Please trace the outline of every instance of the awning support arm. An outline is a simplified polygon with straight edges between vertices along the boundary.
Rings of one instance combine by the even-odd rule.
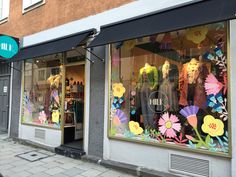
[[[95,54],[90,50],[89,50],[85,47],[82,48],[84,49],[90,53],[98,59],[103,62],[106,61]]]
[[[94,61],[86,57],[86,56],[85,54],[85,58],[93,64],[94,64]],[[76,50],[75,51],[81,55],[84,55],[79,51],[76,49],[78,48],[71,48]]]

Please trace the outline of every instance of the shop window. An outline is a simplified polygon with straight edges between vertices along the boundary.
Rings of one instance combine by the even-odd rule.
[[[0,0],[0,23],[2,23],[6,21],[9,15],[9,10],[10,0]]]
[[[109,137],[138,142],[143,142],[154,145],[162,144],[163,146],[185,149],[190,149],[194,151],[200,150],[207,153],[228,155],[229,151],[229,139],[228,122],[229,118],[227,102],[227,23],[223,22],[164,33],[117,43],[111,45],[110,103],[109,120]]]
[[[47,126],[56,128],[60,128],[61,122],[61,110],[62,88],[62,64],[61,66],[62,55],[57,54],[56,56],[52,55],[41,58],[34,59],[25,61],[24,69],[24,88],[22,110],[22,123],[32,124],[36,125]]]
[[[35,8],[36,8],[44,4],[45,2],[45,0],[23,0],[23,13],[34,9]]]

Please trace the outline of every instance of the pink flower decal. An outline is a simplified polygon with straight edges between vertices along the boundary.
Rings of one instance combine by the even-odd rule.
[[[215,95],[220,92],[220,91],[223,87],[223,84],[217,80],[215,76],[211,73],[207,76],[205,83],[205,88],[207,95],[213,94]]]
[[[177,116],[171,114],[169,117],[169,113],[164,113],[161,117],[159,121],[159,130],[161,133],[162,134],[166,136],[167,137],[172,138],[176,137],[176,132],[179,132],[181,128],[181,124],[177,122],[179,121],[179,120]]]

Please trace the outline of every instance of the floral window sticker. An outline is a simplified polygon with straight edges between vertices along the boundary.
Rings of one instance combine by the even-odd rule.
[[[116,97],[121,98],[124,94],[126,90],[123,85],[122,83],[114,83],[112,87],[113,92],[113,96]]]
[[[221,93],[219,93],[216,95],[212,94],[207,96],[207,106],[209,106],[212,110],[212,112],[216,112],[220,114],[220,118],[224,121],[228,120],[228,112],[226,108],[227,103],[227,99],[225,97],[223,100],[223,97]]]
[[[191,41],[195,43],[195,44],[199,44],[203,41],[204,41],[208,32],[208,30],[207,26],[202,26],[198,27],[192,28],[187,31],[186,38]]]
[[[121,108],[123,103],[124,103],[124,97],[118,98],[119,97],[114,97],[112,105],[112,109],[120,109]]]
[[[140,127],[139,123],[134,121],[130,121],[129,124],[129,126],[130,132],[134,134],[135,135],[139,135],[143,133],[143,129],[144,128]]]
[[[226,57],[223,53],[221,49],[218,47],[217,46],[214,50],[215,54],[209,53],[211,52],[207,52],[204,54],[204,58],[209,60],[212,61],[216,62],[216,65],[220,66],[218,67],[223,71],[221,72],[226,72],[227,70],[227,61]]]
[[[205,82],[205,88],[207,95],[213,94],[215,95],[221,91],[223,87],[223,84],[217,80],[215,76],[212,73],[208,75]]]
[[[127,116],[123,111],[118,109],[119,110],[116,110],[115,118],[118,118],[120,122],[120,123],[124,123],[128,122],[128,117]]]
[[[159,127],[160,125],[159,130],[160,132],[167,137],[172,138],[176,137],[176,132],[179,132],[181,128],[181,124],[177,122],[179,122],[179,121],[178,117],[174,115],[171,114],[169,117],[169,113],[164,113],[161,117],[159,121]]]
[[[186,136],[186,137],[195,142],[198,142],[196,146],[198,148],[202,147],[203,144],[206,148],[210,148],[209,147],[208,143],[204,141],[199,132],[197,128],[198,121],[196,113],[197,114],[199,110],[199,107],[195,106],[187,106],[182,109],[181,108],[180,114],[184,116],[186,118],[187,118],[188,123],[191,125],[196,133],[198,139],[196,139],[191,136]]]
[[[54,110],[52,114],[52,122],[57,123],[59,123],[60,112],[58,110]]]
[[[222,136],[224,133],[224,126],[223,122],[219,119],[215,119],[213,116],[209,115],[208,115],[204,117],[204,122],[202,126],[202,128],[203,132],[208,134],[213,137],[220,136]]]

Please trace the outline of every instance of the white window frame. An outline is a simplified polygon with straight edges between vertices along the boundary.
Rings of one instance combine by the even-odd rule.
[[[23,14],[34,9],[39,7],[43,5],[44,3],[45,5],[45,0],[23,0],[22,3],[22,12]]]
[[[10,0],[0,0],[2,5],[0,7],[1,11],[0,9],[0,24],[4,23],[8,20],[9,16],[10,4]]]

